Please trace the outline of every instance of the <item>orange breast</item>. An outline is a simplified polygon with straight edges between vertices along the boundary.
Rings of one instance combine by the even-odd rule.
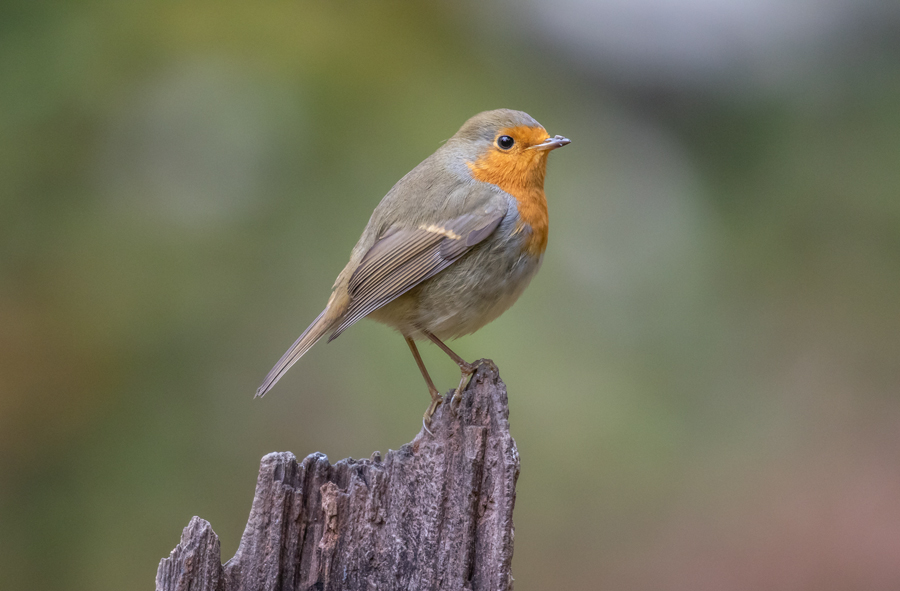
[[[513,196],[517,202],[521,223],[530,226],[531,234],[526,243],[527,252],[537,257],[545,251],[548,239],[549,221],[546,198],[543,188],[548,152],[544,150],[526,150],[528,146],[540,143],[549,135],[544,129],[521,126],[506,130],[501,130],[500,135],[509,135],[517,139],[517,145],[510,151],[503,151],[498,148],[491,149],[474,161],[468,163],[474,179],[493,184]]]

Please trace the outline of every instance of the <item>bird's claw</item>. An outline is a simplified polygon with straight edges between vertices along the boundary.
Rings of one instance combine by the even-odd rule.
[[[462,401],[463,393],[477,369],[481,361],[476,361],[475,363],[469,364],[466,367],[460,366],[461,372],[461,379],[459,385],[454,391],[450,401],[450,407],[452,412],[456,413],[461,402]]]
[[[456,389],[451,392],[449,402],[450,410],[455,416],[463,399],[463,393],[474,375],[477,369],[483,362],[483,360],[479,360],[473,363],[464,365],[460,365],[461,375],[460,381]],[[432,417],[438,407],[443,403],[444,399],[436,392],[432,392],[432,402],[426,411],[423,417],[423,429],[428,433],[433,436],[433,432],[429,429]]]
[[[428,428],[431,424],[432,417],[436,411],[438,406],[440,406],[443,402],[441,395],[435,392],[436,393],[432,393],[432,401],[428,408],[423,415],[423,427],[426,432],[433,436],[435,434]]]

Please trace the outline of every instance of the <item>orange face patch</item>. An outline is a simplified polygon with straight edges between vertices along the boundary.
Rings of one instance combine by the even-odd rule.
[[[527,251],[536,256],[543,254],[547,243],[549,222],[546,199],[543,187],[549,151],[541,149],[529,150],[530,147],[541,143],[549,137],[545,129],[539,127],[518,126],[501,130],[497,135],[491,148],[474,161],[468,163],[474,179],[493,184],[516,198],[521,221],[530,226],[532,233],[527,245]],[[504,135],[512,138],[513,144],[508,150],[502,147],[505,142],[498,142]]]

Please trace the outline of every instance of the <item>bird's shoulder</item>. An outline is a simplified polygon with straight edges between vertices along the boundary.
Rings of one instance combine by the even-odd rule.
[[[510,196],[496,187],[473,179],[465,162],[438,151],[416,167],[396,183],[380,202],[373,213],[363,237],[369,246],[389,232],[399,229],[436,225],[467,215],[489,219],[508,211],[512,202]]]

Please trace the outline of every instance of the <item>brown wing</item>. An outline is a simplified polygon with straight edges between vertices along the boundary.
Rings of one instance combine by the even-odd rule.
[[[425,225],[415,228],[391,229],[380,238],[366,254],[351,277],[348,288],[351,301],[342,321],[330,337],[329,341],[335,339],[347,328],[368,314],[392,301],[415,286],[446,268],[494,231],[504,216],[506,212],[493,212],[489,214],[466,214],[439,224]]]

